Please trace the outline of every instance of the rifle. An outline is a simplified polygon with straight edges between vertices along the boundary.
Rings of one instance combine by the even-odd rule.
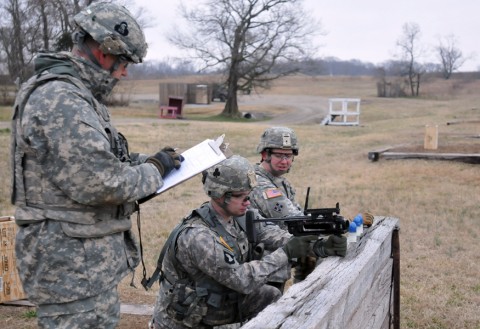
[[[307,191],[303,216],[293,216],[274,218],[255,218],[254,212],[252,210],[248,210],[246,214],[246,232],[249,243],[253,246],[257,245],[257,233],[254,225],[257,222],[282,222],[288,227],[288,232],[295,236],[316,235],[332,235],[330,234],[340,235],[348,232],[349,225],[349,221],[342,216],[340,216],[340,209],[339,204],[337,201],[335,208],[319,208],[309,209],[308,206],[310,187],[308,187]]]

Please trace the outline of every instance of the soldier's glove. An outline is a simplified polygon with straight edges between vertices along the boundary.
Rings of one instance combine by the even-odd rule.
[[[317,236],[312,235],[310,236],[304,236],[292,237],[283,247],[283,249],[287,255],[288,259],[304,257],[313,249],[310,242],[316,240]]]
[[[170,147],[165,147],[159,152],[154,155],[149,157],[146,162],[154,164],[158,170],[162,178],[168,175],[174,168],[179,170],[181,163],[184,159],[182,155],[178,153],[176,153],[174,149]]]
[[[347,238],[343,236],[335,235],[330,235],[326,241],[323,237],[314,243],[313,249],[314,253],[319,257],[324,258],[328,256],[336,256],[345,257],[347,249]]]

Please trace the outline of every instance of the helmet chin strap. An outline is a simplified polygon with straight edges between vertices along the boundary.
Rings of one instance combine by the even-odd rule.
[[[233,216],[228,210],[227,208],[230,203],[230,198],[229,196],[225,196],[225,199],[221,202],[217,199],[212,198],[211,201],[211,202],[215,204],[216,207],[220,208],[223,212],[223,214],[217,210],[222,216],[222,217],[227,216],[225,218]]]
[[[99,67],[101,67],[101,66],[97,59],[92,52],[90,48],[85,44],[84,39],[85,41],[86,32],[82,30],[78,30],[72,33],[72,40],[75,45],[85,54],[87,55],[90,61]]]
[[[121,57],[116,56],[116,60],[115,61],[110,68],[110,70],[109,70],[111,74],[116,71],[119,67],[122,61],[120,58]]]
[[[228,213],[227,208],[231,201],[231,195],[228,193],[227,192],[224,196],[224,200],[221,205],[220,203],[219,206],[223,209]]]
[[[94,95],[96,99],[101,101],[105,101],[117,83],[120,80],[112,77],[108,79],[105,79],[94,94]]]

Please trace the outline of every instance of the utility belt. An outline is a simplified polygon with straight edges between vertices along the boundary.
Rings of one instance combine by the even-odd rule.
[[[167,294],[166,307],[167,313],[172,319],[190,328],[196,328],[200,325],[215,326],[231,323],[235,320],[239,297],[238,293],[233,291],[227,292],[214,292],[205,287],[195,286],[189,279],[181,279],[173,284],[163,276],[164,280],[161,281],[162,289]]]
[[[134,202],[117,206],[108,206],[100,208],[87,207],[82,209],[44,205],[36,205],[20,206],[16,208],[15,215],[16,223],[21,226],[38,223],[48,220],[52,220],[59,221],[65,234],[68,236],[78,238],[91,238],[100,237],[130,230],[131,226],[130,215],[138,208]]]

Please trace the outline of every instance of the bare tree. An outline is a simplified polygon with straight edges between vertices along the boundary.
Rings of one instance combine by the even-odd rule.
[[[400,54],[403,65],[403,70],[402,75],[406,76],[410,88],[411,96],[418,96],[419,94],[421,78],[423,71],[422,65],[418,61],[425,51],[420,43],[421,31],[419,25],[416,23],[407,23],[403,25],[403,34],[397,42],[397,45],[400,49]]]
[[[22,83],[30,74],[32,60],[37,53],[43,51],[50,51],[69,50],[72,44],[70,35],[73,29],[72,17],[82,9],[93,2],[93,0],[2,0],[0,4],[0,56],[5,63],[12,80],[18,80]]]
[[[437,54],[441,64],[442,73],[445,79],[449,79],[454,71],[458,70],[464,63],[466,59],[463,55],[461,51],[457,46],[457,39],[453,34],[439,40],[439,44],[436,48]]]
[[[64,26],[59,24],[62,20],[61,13],[65,12],[64,8],[69,5],[69,2],[56,0],[30,0],[26,1],[16,0],[8,0],[0,6],[0,14],[2,18],[2,22],[0,26],[0,50],[4,53],[7,64],[9,74],[13,80],[23,81],[30,75],[31,65],[34,55],[40,51],[50,51],[58,38],[63,33],[65,29],[71,29],[70,25]]]
[[[2,23],[0,27],[0,41],[2,53],[3,53],[6,60],[8,70],[12,79],[16,79],[17,77],[22,81],[28,74],[27,68],[28,64],[28,55],[26,49],[27,41],[25,35],[25,31],[23,23],[27,18],[27,16],[25,8],[20,0],[7,0],[2,5],[0,15],[2,19]]]
[[[321,32],[319,23],[308,15],[302,8],[302,0],[206,0],[189,9],[183,5],[179,7],[183,17],[189,23],[181,33],[177,30],[169,36],[170,41],[182,49],[189,50],[193,57],[201,62],[201,71],[217,70],[223,73],[228,92],[227,100],[222,115],[229,117],[237,117],[241,115],[238,109],[237,91],[249,91],[253,88],[260,87],[267,87],[270,81],[297,71],[295,63],[309,56],[314,48],[310,42],[312,35]]]

